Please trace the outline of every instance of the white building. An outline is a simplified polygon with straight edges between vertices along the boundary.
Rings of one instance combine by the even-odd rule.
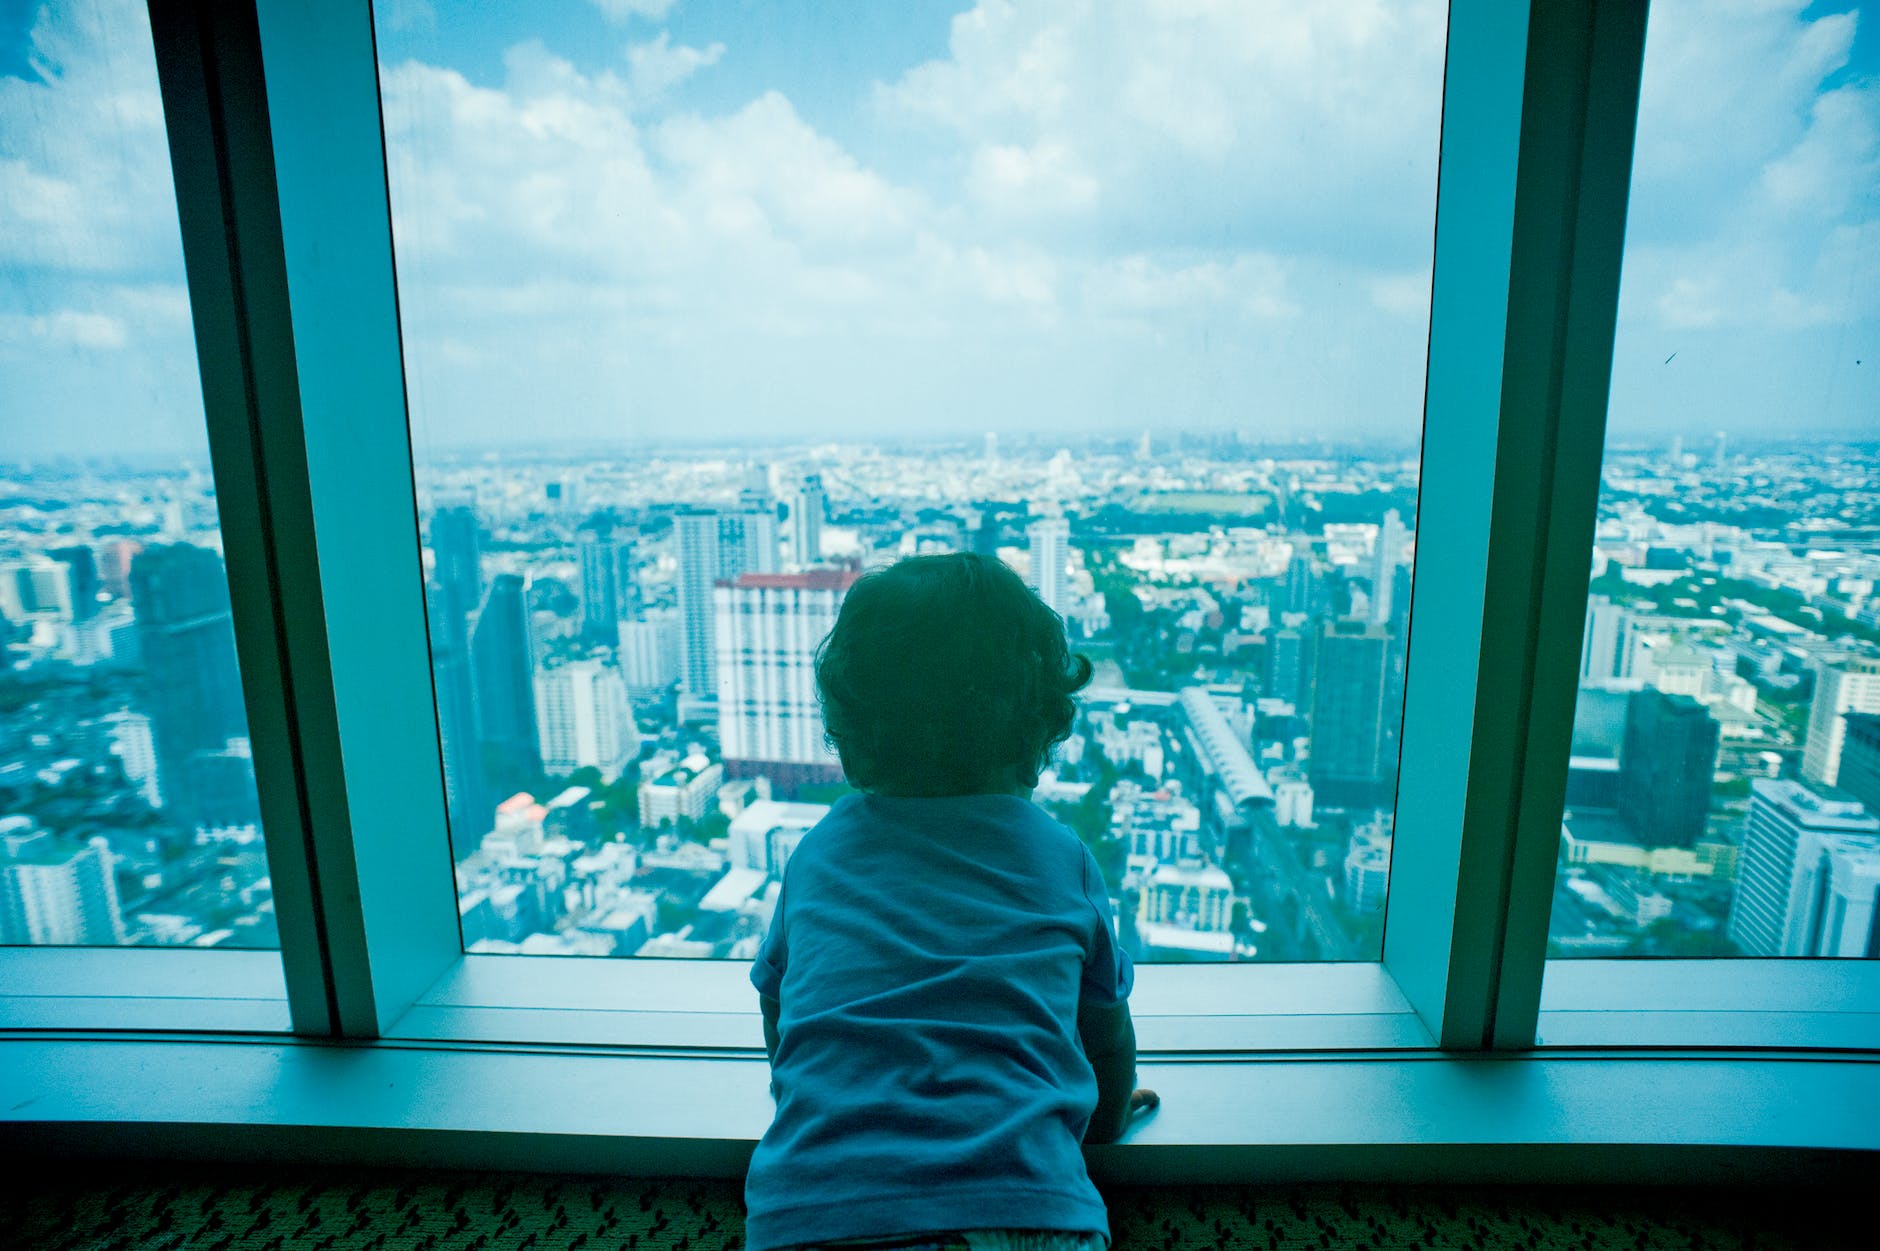
[[[1851,712],[1880,713],[1880,656],[1843,656],[1814,663],[1815,684],[1801,770],[1806,779],[1829,787],[1837,784],[1845,731],[1844,714]]]
[[[680,678],[682,655],[680,617],[675,609],[655,609],[647,612],[642,619],[619,622],[619,662],[623,677],[630,691],[637,693],[652,693],[665,689]]]
[[[1271,784],[1274,796],[1275,818],[1278,825],[1285,828],[1300,827],[1310,828],[1314,826],[1313,815],[1314,793],[1310,784],[1305,778],[1276,778]]]
[[[1408,533],[1397,509],[1387,511],[1378,530],[1375,547],[1372,555],[1371,580],[1371,614],[1373,622],[1384,623],[1389,620],[1393,609],[1393,588],[1395,571],[1402,562],[1404,545]]]
[[[595,658],[569,662],[537,673],[534,679],[536,715],[544,769],[552,773],[564,773],[586,767],[597,767],[605,778],[618,777],[638,754],[641,738],[632,711],[625,682],[618,669]]]
[[[723,766],[699,756],[691,756],[678,766],[642,784],[638,790],[639,820],[642,827],[653,828],[668,824],[697,823],[711,811],[723,778]]]
[[[814,674],[815,651],[834,625],[843,597],[859,575],[847,570],[822,569],[790,574],[746,574],[716,589],[717,695],[721,751],[729,775],[737,777],[765,774],[786,785],[804,781],[832,781],[841,778],[839,760],[826,742]]]
[[[1232,879],[1219,867],[1198,862],[1160,865],[1140,892],[1139,919],[1144,923],[1166,925],[1217,933],[1231,930],[1235,897]]]
[[[1392,835],[1380,825],[1363,828],[1353,832],[1344,866],[1345,876],[1345,903],[1352,911],[1370,913],[1382,911],[1385,905],[1389,876],[1392,841]]]
[[[1795,884],[1799,856],[1806,835],[1811,849],[1823,835],[1847,835],[1870,840],[1880,833],[1880,820],[1867,813],[1863,806],[1845,795],[1825,796],[1796,781],[1757,779],[1751,783],[1751,805],[1738,867],[1727,934],[1747,956],[1776,956],[1782,953],[1790,932],[1791,910],[1797,901]]]
[[[1580,676],[1580,685],[1600,685],[1618,676],[1622,656],[1621,645],[1627,615],[1626,610],[1603,595],[1588,595]]]
[[[1026,530],[1030,557],[1030,581],[1045,605],[1060,615],[1066,615],[1070,606],[1069,547],[1069,522],[1062,517],[1041,517],[1030,524]]]
[[[1880,896],[1880,833],[1873,836],[1822,833],[1810,830],[1799,835],[1788,905],[1788,917],[1781,954],[1785,956],[1864,958],[1880,957],[1880,916],[1876,916],[1876,903]]]
[[[56,838],[24,816],[0,817],[0,945],[120,945],[127,940],[112,868],[113,857],[106,839],[96,836],[83,845]]]
[[[791,559],[799,569],[819,563],[821,556],[821,536],[826,513],[826,497],[819,474],[805,475],[799,489],[790,497],[787,535]]]
[[[162,808],[162,797],[150,719],[144,715],[128,711],[121,711],[102,718],[110,736],[110,753],[118,759],[125,775],[148,805],[152,808]]]
[[[790,858],[806,833],[828,813],[829,805],[788,803],[771,800],[760,800],[749,805],[731,822],[728,833],[730,864],[736,869],[759,871],[780,880]]]

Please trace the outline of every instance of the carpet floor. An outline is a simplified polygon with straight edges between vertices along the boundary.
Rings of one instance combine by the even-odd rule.
[[[13,1251],[616,1251],[726,1251],[743,1246],[741,1185],[730,1181],[323,1169],[159,1169],[73,1161],[0,1180],[0,1246]],[[1116,1251],[1270,1250],[1275,1251],[1607,1251],[1783,1251],[1879,1247],[1870,1195],[1812,1189],[1367,1186],[1341,1184],[1305,1186],[1107,1187]]]

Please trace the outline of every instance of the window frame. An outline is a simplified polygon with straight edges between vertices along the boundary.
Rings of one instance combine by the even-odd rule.
[[[457,915],[428,650],[371,4],[151,0],[266,835],[282,933],[283,987],[296,1036],[438,1044],[548,1043],[751,1051],[755,1017],[742,966],[465,955]],[[1364,964],[1143,967],[1137,990],[1145,1053],[1245,1059],[1278,1050],[1519,1051],[1542,1045],[1660,1045],[1725,1040],[1706,1006],[1753,1016],[1730,979],[1685,979],[1675,1013],[1653,998],[1674,974],[1599,962],[1610,986],[1572,977],[1543,992],[1544,954],[1601,457],[1646,12],[1628,0],[1520,4],[1451,0],[1445,75],[1418,534],[1417,600],[1409,638],[1396,834],[1381,962]],[[1815,1016],[1788,998],[1771,1046],[1847,1045],[1850,1013]],[[7,985],[43,958],[27,980],[108,965],[116,953],[6,952]],[[142,1022],[193,1028],[161,978]],[[1872,1003],[1880,969],[1819,975]],[[57,1007],[22,1016],[0,998],[0,1028],[54,1023]],[[172,968],[210,970],[234,952],[175,952]],[[1715,1000],[1688,1001],[1704,982],[1723,983]],[[174,985],[203,986],[207,973],[176,972]],[[1219,1014],[1224,981],[1241,1013]]]

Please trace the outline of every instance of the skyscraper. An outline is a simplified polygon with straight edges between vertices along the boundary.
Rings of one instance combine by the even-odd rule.
[[[612,523],[604,517],[595,519],[577,533],[581,584],[580,595],[582,611],[581,635],[585,643],[613,648],[618,646],[620,613],[616,582],[617,572],[617,556],[612,536]]]
[[[1850,797],[1840,792],[1821,793],[1797,781],[1756,779],[1752,783],[1750,812],[1745,831],[1728,928],[1729,938],[1748,956],[1776,956],[1781,954],[1789,928],[1798,850],[1805,834],[1872,836],[1880,832],[1880,822]]]
[[[1314,612],[1318,604],[1317,581],[1309,548],[1297,544],[1289,563],[1280,607],[1284,612],[1297,613]]]
[[[1323,621],[1316,637],[1316,661],[1308,774],[1320,803],[1361,805],[1382,802],[1387,773],[1385,755],[1385,681],[1389,636],[1381,626],[1350,618]]]
[[[718,582],[733,582],[746,572],[773,573],[777,571],[776,515],[766,507],[752,506],[726,513],[704,508],[683,508],[674,514],[678,600],[682,647],[681,689],[691,697],[711,697],[717,690],[714,587]]]
[[[247,731],[227,583],[221,558],[211,550],[181,543],[148,547],[133,560],[130,583],[144,665],[143,704],[151,719],[165,805],[183,825],[208,818],[192,788],[192,756],[225,751],[231,739],[246,739]]]
[[[469,506],[454,505],[435,510],[431,520],[431,543],[434,560],[434,578],[443,595],[433,606],[434,632],[453,631],[453,638],[460,646],[465,639],[467,618],[481,603],[484,589],[480,559],[480,536],[477,518]]]
[[[1629,694],[1621,751],[1618,794],[1619,812],[1637,837],[1648,846],[1693,847],[1705,833],[1720,738],[1719,724],[1701,704],[1688,695],[1668,695],[1652,687]]]
[[[126,938],[107,840],[100,836],[83,843],[54,836],[23,815],[0,818],[0,944],[104,945],[125,943]]]
[[[846,591],[860,575],[848,570],[819,569],[792,574],[743,574],[733,583],[716,587],[717,692],[721,750],[730,777],[766,776],[786,791],[810,782],[836,781],[842,777],[839,760],[826,743],[814,675],[815,651],[833,626]]]
[[[1880,713],[1880,655],[1847,655],[1814,664],[1815,685],[1803,755],[1802,775],[1809,780],[1827,786],[1838,785],[1841,757],[1846,731],[1844,716],[1847,712]]]
[[[1381,625],[1391,620],[1393,613],[1392,607],[1396,584],[1395,573],[1402,560],[1402,550],[1407,534],[1398,511],[1393,509],[1386,512],[1377,534],[1371,569],[1371,620]]]
[[[1880,829],[1871,835],[1822,833],[1810,830],[1799,834],[1781,956],[1875,958],[1880,956]]]
[[[818,563],[821,555],[821,535],[826,505],[820,474],[805,475],[800,487],[790,501],[789,528],[789,547],[793,562],[800,568]]]
[[[468,641],[460,625],[455,631],[444,625],[432,635],[431,656],[447,807],[454,847],[468,849],[485,832],[489,819],[475,711],[475,700]],[[433,621],[443,623],[450,612],[448,595],[435,580],[427,586],[427,598]]]
[[[54,549],[48,554],[55,560],[65,565],[68,571],[66,578],[72,621],[83,623],[97,614],[100,582],[96,558],[90,546],[77,545]]]
[[[1054,612],[1062,616],[1068,611],[1070,599],[1069,578],[1069,523],[1064,517],[1046,516],[1032,522],[1026,530],[1031,563],[1031,580],[1041,600]]]
[[[584,659],[559,665],[534,674],[534,696],[543,765],[550,773],[567,773],[579,768],[594,767],[607,779],[617,778],[638,754],[641,736],[633,717],[625,683],[618,668],[597,659]]]
[[[523,577],[516,574],[500,574],[491,582],[478,616],[471,644],[471,663],[478,737],[489,793],[509,794],[524,787],[540,775],[540,765],[532,675],[534,646]]]

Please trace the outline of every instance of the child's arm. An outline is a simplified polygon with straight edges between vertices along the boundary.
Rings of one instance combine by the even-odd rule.
[[[1078,1031],[1086,1055],[1096,1074],[1099,1098],[1083,1139],[1087,1143],[1108,1143],[1116,1141],[1127,1127],[1133,1114],[1139,1109],[1156,1107],[1159,1101],[1154,1091],[1136,1088],[1136,1042],[1127,999],[1113,1004],[1079,1004]]]

